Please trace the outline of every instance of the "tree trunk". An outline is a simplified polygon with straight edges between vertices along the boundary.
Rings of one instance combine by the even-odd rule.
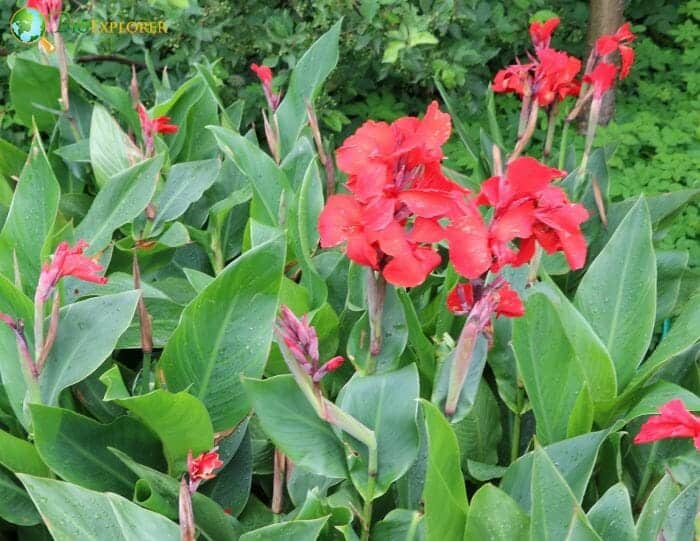
[[[596,39],[603,35],[609,34],[613,34],[623,22],[623,14],[624,0],[590,0],[589,6],[590,8],[587,42],[588,40],[589,52],[594,47]],[[615,103],[615,95],[613,91],[607,93],[603,100],[599,120],[599,124],[606,125],[613,116]],[[588,114],[584,114],[581,118],[587,118]]]

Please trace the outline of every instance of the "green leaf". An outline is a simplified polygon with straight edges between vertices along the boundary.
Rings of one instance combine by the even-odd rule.
[[[682,491],[679,487],[667,473],[661,479],[654,488],[646,501],[637,521],[636,528],[637,537],[638,541],[657,541],[671,503]]]
[[[462,469],[466,471],[469,460],[496,465],[498,461],[497,447],[502,437],[502,431],[499,406],[487,382],[482,380],[475,398],[474,404],[467,415],[460,421],[456,423],[451,423],[459,444]]]
[[[241,513],[249,498],[253,472],[253,463],[251,439],[250,434],[247,430],[247,422],[237,428],[235,432],[244,431],[242,439],[233,457],[217,474],[216,478],[202,487],[202,492],[212,499],[233,516],[237,516]],[[232,435],[219,445],[220,453],[223,457],[223,447],[226,441],[234,436]],[[292,474],[303,470],[296,467],[292,470]]]
[[[692,539],[697,535],[694,525],[698,512],[698,503],[700,499],[700,480],[696,480],[694,483],[684,489],[670,504],[660,532],[659,537],[670,540]]]
[[[314,99],[318,94],[325,80],[335,67],[339,56],[338,49],[339,37],[342,22],[342,18],[314,43],[310,47],[299,60],[293,69],[285,95],[276,113],[279,126],[281,155],[285,156],[293,146],[307,121],[307,103],[313,104]]]
[[[22,526],[31,526],[41,523],[41,518],[34,505],[26,492],[11,473],[0,466],[0,518],[10,523]]]
[[[120,539],[132,541],[151,539],[162,541],[179,541],[180,535],[179,526],[160,515],[146,510],[118,495],[93,491],[69,483],[21,474],[19,476],[42,516],[47,527],[56,541],[74,541],[78,539]]]
[[[55,473],[65,480],[95,490],[115,492],[124,496],[131,496],[136,478],[107,448],[116,447],[132,455],[139,461],[157,467],[162,466],[163,462],[160,442],[151,431],[132,417],[120,417],[110,424],[102,424],[68,410],[32,404],[31,408],[35,440],[38,452]]]
[[[536,290],[545,293],[558,313],[565,334],[574,353],[573,359],[586,385],[593,408],[592,412],[596,420],[600,421],[613,405],[617,390],[617,382],[614,364],[606,348],[588,322],[556,285],[552,282],[537,284]]]
[[[565,439],[567,435],[568,420],[574,408],[577,398],[583,387],[580,372],[574,360],[576,353],[571,346],[558,313],[551,301],[546,295],[536,292],[527,298],[525,315],[513,321],[513,345],[518,367],[535,415],[538,440],[546,444]],[[542,336],[547,336],[547,340],[542,340]]]
[[[600,537],[604,539],[613,539],[617,541],[636,541],[636,535],[629,494],[626,487],[623,483],[619,483],[609,488],[588,512],[588,518]]]
[[[371,533],[371,539],[374,541],[423,541],[426,539],[425,534],[425,516],[421,513],[417,511],[405,509],[393,509],[380,521],[373,526]],[[346,540],[350,539],[354,540],[358,539],[356,536],[352,538],[346,537]]]
[[[650,357],[643,363],[630,383],[624,394],[620,398],[620,402],[624,403],[628,396],[639,388],[652,376],[664,367],[672,358],[695,344],[700,338],[700,292],[698,292],[687,301],[678,318],[674,320],[669,333],[660,342]]]
[[[220,431],[237,425],[247,413],[249,405],[240,379],[241,375],[253,377],[262,376],[270,348],[273,326],[277,313],[278,298],[285,257],[285,243],[281,236],[248,251],[225,268],[184,310],[179,324],[165,348],[160,363],[169,389],[175,391],[187,389],[205,404],[210,413],[215,430]]]
[[[41,131],[48,132],[53,128],[60,110],[60,88],[59,73],[56,68],[31,61],[21,57],[17,57],[10,75],[9,88],[11,101],[19,121],[30,129],[34,121]]]
[[[542,447],[537,446],[534,452],[531,487],[532,503],[530,530],[531,539],[555,540],[568,539],[572,528],[578,528],[577,521],[588,529],[592,535],[586,535],[574,538],[579,539],[599,539],[592,530],[577,498],[555,465],[552,459]]]
[[[622,390],[629,383],[648,348],[654,328],[656,304],[656,263],[651,235],[651,221],[645,200],[640,198],[623,220],[607,244],[588,269],[576,293],[575,304],[602,340],[614,361],[618,380],[618,390]]]
[[[169,172],[163,190],[153,199],[153,204],[156,210],[156,216],[151,227],[150,236],[156,236],[160,234],[165,224],[180,217],[191,204],[199,200],[205,191],[214,183],[221,168],[221,161],[217,159],[180,163],[173,166]]]
[[[328,519],[327,517],[310,520],[298,520],[269,525],[246,533],[240,537],[240,541],[295,541],[297,540],[312,541],[316,540]]]
[[[689,255],[688,251],[656,251],[657,262],[657,274],[658,278],[657,291],[657,304],[656,321],[657,323],[673,316],[679,299],[680,288],[683,276],[688,269]]]
[[[13,176],[19,176],[27,158],[27,154],[11,143],[0,138],[0,177],[4,177],[8,179]]]
[[[405,473],[414,461],[418,453],[419,439],[416,421],[417,405],[416,400],[419,396],[418,374],[415,365],[409,365],[399,370],[380,375],[364,376],[354,375],[340,392],[337,405],[375,433],[378,453],[378,467],[375,486],[371,497],[376,498],[385,493],[393,483]],[[358,455],[349,454],[348,459],[349,472],[354,485],[364,498],[368,498],[368,456],[367,447],[344,432],[341,437]]]
[[[469,511],[467,525],[464,537],[464,541],[477,541],[481,540],[498,541],[524,541],[529,540],[530,519],[510,496],[498,488],[490,484],[485,484],[473,495]]]
[[[400,51],[406,48],[406,43],[402,41],[396,40],[391,40],[387,45],[384,52],[382,59],[382,63],[387,63],[394,64],[398,59],[398,55]]]
[[[578,501],[582,500],[596,461],[600,447],[610,431],[604,430],[579,436],[555,443],[544,448],[546,452],[571,488]],[[532,499],[530,487],[534,452],[528,452],[510,465],[501,482],[500,487],[512,497],[526,512],[530,512]]]
[[[167,461],[170,473],[176,474],[185,470],[188,450],[195,456],[213,447],[214,435],[211,421],[204,405],[196,398],[186,392],[172,393],[162,389],[158,389],[147,394],[129,397],[120,375],[118,367],[114,366],[99,379],[108,387],[104,400],[113,400],[119,405],[129,410],[147,426],[159,436],[163,446],[163,451]]]
[[[13,472],[22,473],[26,473],[42,477],[48,477],[50,474],[50,470],[39,455],[34,445],[27,441],[12,435],[0,429],[0,464]]]
[[[134,144],[130,137],[123,131],[118,123],[103,106],[96,104],[92,113],[89,142],[89,148],[90,160],[98,187],[103,187],[113,177],[122,173],[131,167],[133,163],[142,160],[141,152]]]
[[[94,254],[105,248],[111,241],[113,232],[121,226],[134,220],[146,207],[152,198],[163,161],[163,156],[159,155],[135,165],[113,177],[107,182],[97,195],[86,216],[76,229],[75,238],[87,240],[90,244],[89,253]]]
[[[0,357],[0,376],[12,410],[17,418],[26,429],[30,424],[28,415],[24,408],[24,400],[27,389],[22,358],[19,353],[15,334],[4,322],[0,327],[0,349],[3,353]],[[16,288],[10,280],[0,274],[0,312],[11,315],[16,319],[21,319],[26,325],[33,326],[33,303],[21,292]]]
[[[568,420],[567,427],[567,438],[573,437],[590,432],[594,419],[593,406],[588,387],[585,383],[577,397]]]
[[[170,518],[177,518],[180,482],[176,479],[142,464],[132,458],[127,454],[115,449],[110,449],[111,453],[130,469],[133,474],[140,480],[134,492],[134,501],[150,510],[159,512]],[[226,514],[221,507],[209,498],[196,491],[192,496],[192,506],[196,524],[207,539],[226,541],[234,541],[238,539],[240,526],[234,518]]]
[[[59,205],[60,189],[42,145],[40,137],[35,134],[27,161],[22,169],[9,211],[0,235],[0,272],[10,279],[15,281],[15,255],[21,276],[21,282],[27,291],[32,291],[38,279],[42,261],[42,249],[47,238],[53,229]]]
[[[420,31],[414,32],[409,27],[409,34],[408,47],[412,47],[420,45],[433,45],[438,44],[438,40],[432,33],[425,31]]]
[[[411,298],[404,288],[399,288],[397,292],[400,301],[402,305],[407,325],[409,346],[414,352],[416,356],[418,368],[421,374],[431,381],[433,380],[435,369],[435,357],[432,344],[423,331],[415,307]]]
[[[299,466],[319,475],[335,478],[346,478],[347,474],[344,450],[339,440],[328,423],[320,419],[317,414],[300,389],[291,375],[281,375],[264,380],[244,379],[244,386],[251,399],[256,414],[265,432],[275,444]]]
[[[641,416],[657,414],[659,408],[668,402],[674,399],[681,399],[690,411],[700,411],[700,397],[689,390],[672,383],[663,380],[657,382],[650,386],[643,389],[644,394],[634,407],[624,415],[626,423]]]
[[[264,211],[263,215],[258,214],[252,217],[266,225],[276,226],[280,219],[280,210],[283,191],[289,187],[289,182],[285,174],[275,163],[259,146],[237,133],[221,127],[214,126],[210,127],[220,148],[248,178],[254,192],[254,202]]]
[[[449,423],[435,405],[425,400],[421,400],[428,441],[428,461],[423,494],[425,509],[424,517],[427,539],[462,539],[467,519],[468,505],[464,479],[460,467],[459,449],[455,435]]]
[[[121,117],[128,122],[129,126],[134,130],[138,130],[140,126],[139,118],[133,106],[133,100],[129,92],[123,88],[115,86],[111,86],[101,82],[90,73],[88,69],[77,63],[73,63],[68,66],[69,74],[72,80],[101,101],[111,106],[118,111]]]
[[[136,290],[123,293],[93,298],[63,307],[60,312],[57,336],[39,380],[43,404],[56,405],[62,390],[84,379],[97,369],[113,351],[119,338],[129,325],[134,314],[139,295]]]
[[[296,196],[296,200],[289,213],[290,226],[295,233],[292,237],[292,244],[302,271],[301,284],[307,288],[312,297],[311,307],[315,308],[324,303],[327,297],[327,288],[324,281],[313,264],[311,257],[319,244],[318,219],[324,204],[322,183],[317,163],[314,159],[309,163]]]

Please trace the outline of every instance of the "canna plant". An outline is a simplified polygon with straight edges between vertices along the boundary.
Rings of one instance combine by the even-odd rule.
[[[219,82],[208,66],[193,65],[193,76],[176,90],[154,73],[155,105],[148,111],[142,103],[136,75],[129,89],[111,87],[71,61],[73,44],[63,43],[66,64],[34,49],[15,55],[9,91],[19,117],[34,135],[28,152],[1,141],[0,173],[7,210],[0,237],[0,530],[20,538],[273,540],[692,539],[697,508],[699,383],[700,295],[693,273],[679,271],[688,255],[656,249],[668,219],[696,195],[692,190],[611,202],[606,158],[613,149],[593,147],[600,101],[634,64],[630,26],[598,40],[586,63],[550,47],[557,18],[531,23],[532,54],[495,75],[490,93],[514,93],[521,102],[518,139],[508,146],[492,113],[478,146],[468,139],[447,95],[429,104],[424,114],[386,122],[366,121],[333,152],[320,130],[313,104],[338,61],[339,21],[298,60],[283,89],[268,66],[252,65],[266,99],[261,132],[241,126],[242,103],[222,103]],[[443,148],[454,128],[474,162],[471,174],[446,169]],[[587,112],[589,121],[579,157],[572,123]],[[55,85],[50,94],[36,96],[31,85]]]

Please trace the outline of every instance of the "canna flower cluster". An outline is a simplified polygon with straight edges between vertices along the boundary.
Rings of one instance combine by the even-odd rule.
[[[341,367],[345,359],[341,356],[336,356],[320,366],[319,359],[319,347],[316,329],[309,324],[307,314],[300,319],[287,307],[283,305],[280,310],[280,315],[277,326],[278,333],[297,364],[311,378],[314,383],[318,383],[328,373],[334,371]]]
[[[27,7],[35,9],[41,12],[44,17],[46,24],[46,30],[50,33],[54,33],[58,31],[60,19],[62,11],[62,0],[28,0]]]
[[[687,410],[682,400],[678,399],[674,399],[663,405],[659,410],[659,415],[652,416],[643,424],[639,432],[634,439],[634,444],[640,444],[647,443],[669,438],[692,438],[696,449],[700,450],[700,416],[694,415]]]
[[[266,99],[269,107],[272,112],[276,111],[281,101],[281,93],[275,93],[272,89],[272,84],[273,74],[270,67],[253,63],[250,67],[251,71],[253,71],[261,82]]]
[[[166,116],[162,116],[151,119],[145,107],[140,102],[136,105],[142,131],[143,140],[146,146],[146,154],[149,155],[153,152],[154,145],[153,141],[156,134],[173,134],[178,132],[178,126],[170,123],[170,117]]]
[[[450,135],[451,124],[449,115],[440,112],[434,101],[422,120],[412,117],[402,118],[390,124],[368,121],[337,150],[338,167],[349,175],[346,186],[352,193],[330,196],[319,218],[320,245],[328,247],[344,244],[349,259],[380,272],[390,284],[409,287],[418,286],[442,261],[435,244],[445,242],[449,247],[449,257],[457,273],[469,279],[478,279],[489,271],[496,273],[506,265],[519,266],[529,262],[534,256],[537,242],[549,253],[563,251],[572,269],[583,267],[587,246],[579,225],[589,217],[584,207],[570,202],[562,188],[550,184],[565,175],[564,171],[549,167],[530,157],[517,158],[508,165],[504,174],[498,174],[485,181],[479,194],[473,195],[465,188],[446,178],[441,171],[442,145]],[[487,224],[478,207],[483,205],[492,217]]]

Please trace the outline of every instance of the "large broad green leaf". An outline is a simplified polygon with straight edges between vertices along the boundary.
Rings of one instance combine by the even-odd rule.
[[[619,483],[609,488],[588,512],[588,517],[593,527],[601,538],[619,541],[636,541],[636,535],[629,494],[624,484]]]
[[[149,429],[132,417],[122,416],[111,423],[105,425],[68,410],[32,404],[31,408],[35,440],[38,452],[55,473],[65,480],[95,490],[115,492],[127,497],[131,496],[136,478],[107,448],[115,447],[135,457],[137,461],[161,468],[164,462],[160,442]]]
[[[89,252],[93,254],[105,248],[111,241],[113,232],[123,225],[132,221],[145,209],[154,193],[157,179],[163,162],[163,156],[159,155],[148,160],[141,162],[111,178],[100,191],[91,206],[86,216],[76,229],[75,238],[87,240],[90,244]]]
[[[513,324],[513,346],[519,370],[535,415],[537,436],[540,441],[546,444],[567,438],[568,419],[583,388],[582,378],[575,360],[576,353],[570,343],[558,312],[550,299],[542,293],[534,293],[527,298],[525,316],[515,320]]]
[[[545,540],[583,539],[590,540],[600,540],[590,525],[576,496],[548,454],[543,448],[538,446],[534,452],[531,483],[532,503],[530,530],[530,539]],[[575,531],[577,535],[570,535]]]
[[[495,541],[525,541],[529,539],[530,519],[511,497],[500,489],[490,484],[485,484],[474,494],[470,505],[467,525],[463,541],[480,541],[484,540]]]
[[[666,474],[660,480],[648,497],[642,510],[638,518],[636,526],[637,537],[638,541],[657,541],[660,532],[666,518],[669,507],[676,497],[680,495],[681,489],[674,481],[670,475]]]
[[[28,159],[21,173],[5,223],[0,234],[0,272],[11,279],[15,280],[15,257],[24,289],[28,291],[33,290],[38,278],[42,261],[42,249],[47,238],[53,228],[59,205],[60,189],[42,145],[38,133],[33,140]]]
[[[291,375],[282,375],[262,380],[246,379],[243,384],[251,399],[256,414],[265,432],[275,444],[299,466],[317,474],[334,478],[345,478],[347,474],[345,463],[345,454],[341,443],[327,422],[321,420]]]
[[[690,411],[700,411],[700,397],[687,389],[678,385],[663,380],[657,382],[650,386],[643,389],[644,394],[633,408],[625,414],[624,418],[627,423],[640,416],[657,414],[660,407],[674,399],[681,399]]]
[[[15,415],[25,428],[29,427],[28,413],[24,408],[25,395],[27,390],[22,358],[19,352],[15,334],[4,322],[0,327],[0,376],[11,407]],[[33,303],[12,284],[11,280],[0,274],[0,312],[10,315],[17,320],[22,320],[26,326],[33,327]]]
[[[449,423],[435,405],[425,400],[421,400],[428,442],[428,459],[423,496],[425,508],[424,520],[428,539],[461,539],[466,526],[468,504],[464,479],[460,467],[459,449],[455,435]]]
[[[318,218],[324,204],[322,184],[318,164],[312,160],[305,172],[298,191],[294,205],[290,208],[289,217],[290,225],[294,233],[292,237],[292,245],[302,270],[301,283],[311,294],[311,307],[316,308],[325,302],[327,297],[327,287],[314,265],[311,258],[319,243]]]
[[[607,436],[609,432],[605,430],[591,433],[564,440],[545,447],[546,452],[571,488],[578,501],[582,500],[592,472],[601,445]],[[531,483],[533,459],[534,452],[529,452],[510,465],[501,482],[500,487],[512,497],[529,514],[532,500],[530,487]]]
[[[670,504],[659,535],[660,538],[670,540],[689,540],[698,535],[696,529],[698,510],[700,502],[700,479],[696,479],[696,481],[684,489]]]
[[[119,338],[129,325],[134,314],[139,295],[136,290],[123,293],[94,298],[69,305],[61,309],[57,336],[39,380],[42,398],[46,405],[55,405],[62,390],[84,379],[97,369],[112,352]]]
[[[119,112],[121,118],[127,121],[130,127],[134,130],[138,130],[140,127],[139,119],[136,111],[133,106],[133,100],[129,91],[120,87],[108,85],[100,81],[91,74],[89,70],[77,63],[73,63],[68,66],[69,75],[73,81],[103,102],[110,105]]]
[[[564,331],[574,354],[573,358],[585,383],[594,407],[593,412],[595,417],[598,421],[612,408],[617,390],[617,384],[615,366],[606,348],[583,316],[553,282],[536,286],[537,290],[547,295],[558,314]]]
[[[242,420],[250,407],[239,376],[261,377],[270,348],[285,257],[285,244],[282,236],[268,242],[248,251],[228,266],[185,308],[179,325],[168,342],[161,358],[161,365],[169,389],[176,391],[185,389],[202,400],[209,410],[215,430],[220,431],[234,426]]]
[[[700,292],[696,292],[685,304],[679,316],[674,320],[669,333],[660,342],[650,357],[643,363],[620,399],[621,404],[625,402],[629,395],[641,387],[652,376],[664,367],[672,358],[695,344],[700,338]]]
[[[38,509],[53,538],[57,541],[64,541],[108,539],[130,541],[141,541],[147,539],[162,541],[180,541],[180,531],[177,525],[159,514],[144,509],[120,496],[109,493],[104,494],[83,488],[73,484],[21,474],[20,478]]]
[[[157,213],[151,227],[150,236],[159,236],[167,222],[174,220],[182,215],[192,203],[199,200],[204,192],[214,183],[221,168],[221,161],[217,159],[206,160],[175,164],[169,171],[163,190],[154,198],[153,204]]]
[[[96,104],[93,110],[90,129],[89,146],[90,160],[98,187],[103,187],[113,177],[125,171],[141,158],[141,152],[122,129],[118,123],[103,106]]]
[[[13,176],[19,176],[26,160],[27,154],[11,143],[0,138],[0,177],[4,177],[8,179]]]
[[[246,533],[240,537],[240,541],[294,541],[298,540],[311,541],[316,540],[328,519],[327,517],[310,520],[297,520],[269,525]]]
[[[688,270],[689,252],[685,251],[672,250],[672,251],[656,251],[657,265],[657,275],[658,279],[657,290],[657,304],[656,321],[660,322],[673,316],[679,300],[680,288],[683,276]]]
[[[251,216],[262,223],[273,226],[278,224],[280,220],[282,197],[284,190],[289,187],[289,182],[283,170],[278,167],[270,156],[264,152],[261,148],[242,135],[222,127],[210,127],[221,149],[248,178],[254,191],[254,205],[261,210],[256,213],[251,212]]]
[[[648,349],[654,328],[656,305],[656,263],[652,241],[651,221],[645,200],[641,197],[629,212],[599,255],[595,259],[586,273],[576,293],[575,304],[602,340],[614,361],[617,375],[618,390],[622,390],[631,380],[637,367]]]
[[[502,436],[501,415],[497,401],[487,382],[482,379],[473,406],[467,415],[460,422],[451,424],[459,444],[462,469],[466,472],[469,460],[489,464],[496,464],[498,460],[497,448]]]
[[[387,491],[393,482],[400,478],[408,469],[414,461],[418,453],[419,441],[416,419],[419,391],[418,372],[413,364],[396,371],[381,375],[363,376],[355,375],[343,388],[338,398],[338,405],[375,433],[378,451],[378,468],[373,494],[369,495],[368,480],[368,452],[366,446],[345,433],[341,434],[344,440],[358,455],[347,457],[352,482],[365,499],[379,497]]]
[[[18,482],[12,473],[0,466],[0,518],[10,523],[22,526],[30,526],[38,524],[42,521],[35,507],[26,492]]]
[[[134,493],[134,500],[142,506],[174,519],[178,517],[178,507],[180,482],[176,479],[161,472],[146,466],[133,459],[127,454],[112,448],[113,458],[117,457],[122,463],[128,467],[139,480]],[[234,541],[238,539],[240,526],[234,518],[226,514],[222,508],[209,498],[198,492],[192,495],[192,504],[195,522],[206,539],[226,541]]]
[[[59,103],[60,93],[59,73],[56,68],[31,61],[17,56],[12,70],[9,83],[10,97],[18,118],[22,124],[31,129],[33,121],[41,131],[49,132],[57,121],[57,116],[61,108]]]
[[[49,469],[40,456],[36,448],[32,443],[12,435],[7,432],[0,430],[0,464],[13,472],[22,473],[26,473],[38,476],[48,477],[50,473]]]
[[[186,392],[172,393],[160,388],[145,395],[129,396],[118,369],[115,365],[100,378],[107,387],[105,400],[113,400],[119,405],[129,410],[154,432],[158,435],[162,443],[164,454],[168,463],[170,473],[177,474],[185,469],[187,455],[190,450],[195,457],[202,452],[210,450],[213,446],[213,430],[211,421],[205,407],[197,398]]]
[[[373,526],[370,538],[374,541],[425,541],[425,516],[421,513],[417,511],[405,509],[393,509],[380,521]],[[358,536],[350,537],[346,536],[345,541],[356,541]]]
[[[312,104],[314,99],[319,92],[324,81],[335,67],[338,60],[338,45],[341,26],[342,21],[338,21],[306,51],[294,68],[284,97],[276,113],[280,132],[280,139],[281,155],[285,156],[292,148],[303,127],[307,122],[307,103]]]
[[[200,73],[183,84],[167,101],[156,106],[149,114],[152,118],[164,115],[171,116],[171,122],[179,126],[178,133],[168,137],[172,162],[183,162],[208,159],[213,158],[216,154],[216,144],[213,137],[205,128],[210,125],[218,124],[218,109],[217,100],[202,74]]]

